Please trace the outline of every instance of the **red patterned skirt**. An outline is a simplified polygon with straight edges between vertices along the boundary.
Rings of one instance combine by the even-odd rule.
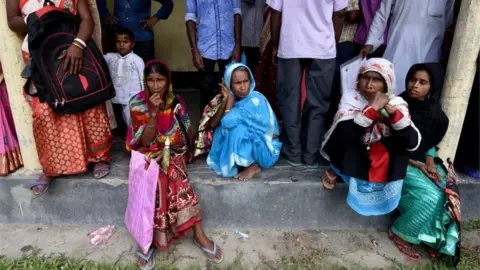
[[[170,163],[167,174],[160,172],[157,194],[157,205],[154,218],[154,235],[153,244],[159,251],[166,251],[171,244],[187,234],[191,228],[201,223],[201,210],[198,198],[194,192],[187,178],[186,161],[184,155],[170,156]]]
[[[106,162],[110,161],[110,150],[112,143],[112,137],[106,112],[105,103],[81,113],[71,114],[55,114],[47,103],[41,103],[38,98],[34,97],[32,101],[33,119],[33,131],[40,163],[42,165],[43,171],[47,176],[72,175],[79,174],[85,172],[89,163]]]
[[[39,161],[45,175],[53,177],[64,175],[75,175],[87,171],[89,163],[107,162],[110,161],[110,151],[113,141],[105,103],[83,112],[72,114],[56,114],[47,103],[41,103],[38,97],[33,97],[25,94],[27,100],[32,107],[33,127],[33,133],[36,145]],[[27,52],[21,52],[26,64],[28,62],[29,56]],[[28,92],[34,93],[37,91],[32,83]]]

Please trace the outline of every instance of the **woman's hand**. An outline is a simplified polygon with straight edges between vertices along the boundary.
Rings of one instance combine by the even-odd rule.
[[[225,84],[224,83],[220,83],[221,91],[223,99],[223,102],[226,104],[225,109],[226,110],[230,110],[233,106],[235,99],[235,98],[228,90]]]
[[[158,113],[160,109],[160,108],[164,103],[162,98],[160,94],[159,93],[155,93],[151,96],[150,96],[149,100],[152,106],[152,112],[154,113]]]
[[[385,108],[390,115],[393,115],[397,109],[392,105],[388,103],[385,107]]]
[[[377,111],[384,107],[388,104],[389,100],[388,96],[387,95],[383,93],[377,92],[370,102],[370,106]]]
[[[226,102],[228,100],[229,94],[227,89],[224,83],[222,82],[223,83],[219,83],[219,84],[221,91],[223,101]]]
[[[227,100],[233,97],[229,92],[225,84],[222,82],[223,83],[219,83],[220,89],[221,87],[221,92],[223,99],[224,103],[225,102],[229,101]]]
[[[163,151],[158,151],[153,153],[152,153],[149,158],[148,162],[150,162],[152,158],[153,159],[158,163],[156,164],[160,164],[162,160],[163,156]]]
[[[65,50],[64,53],[58,58],[59,60],[64,59],[65,59],[64,64],[64,70],[70,69],[69,70],[71,75],[72,74],[77,74],[81,69],[83,62],[83,50],[74,45],[70,45],[70,46],[65,53]]]
[[[437,170],[435,166],[425,166],[426,170],[428,173],[430,178],[438,181],[441,178],[440,175]]]
[[[416,167],[422,171],[427,177],[433,180],[440,180],[440,176],[438,172],[435,167],[429,166],[427,166],[421,163],[417,162],[417,166]]]

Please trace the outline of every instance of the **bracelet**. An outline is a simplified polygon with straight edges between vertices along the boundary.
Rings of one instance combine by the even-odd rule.
[[[77,43],[75,42],[74,42],[71,44],[82,50],[84,50],[84,47],[83,47]]]
[[[232,110],[225,110],[224,113],[226,114],[230,112]]]
[[[84,41],[79,38],[76,38],[73,40],[81,44],[82,45],[84,46],[82,47],[87,47],[87,45]]]
[[[72,43],[74,43],[82,47],[83,49],[87,47],[83,46],[84,45],[79,42],[74,40]]]
[[[155,123],[154,125],[147,125],[147,128],[156,127]]]

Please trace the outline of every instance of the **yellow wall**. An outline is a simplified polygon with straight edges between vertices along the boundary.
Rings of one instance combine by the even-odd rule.
[[[156,57],[165,61],[169,66],[172,71],[196,71],[192,62],[192,58],[184,21],[184,10],[185,2],[182,0],[174,0],[174,9],[168,20],[162,20],[158,22],[154,29],[155,37],[155,41]],[[152,11],[155,12],[162,6],[157,2],[153,2],[152,7]],[[113,11],[113,0],[107,0],[107,5],[110,11]]]
[[[184,0],[176,0],[174,3],[174,9],[168,20],[159,21],[154,30],[155,33],[156,57],[167,62],[172,71],[196,71],[195,67],[193,66],[191,53],[184,20],[185,13],[184,12]],[[157,11],[160,5],[156,1],[152,7],[153,10]]]

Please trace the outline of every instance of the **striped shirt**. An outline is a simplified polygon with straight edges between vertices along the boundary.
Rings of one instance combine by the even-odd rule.
[[[266,0],[255,0],[253,4],[251,0],[241,0],[242,18],[242,46],[247,47],[251,47],[260,48],[260,37],[264,22],[264,11],[266,3]]]

